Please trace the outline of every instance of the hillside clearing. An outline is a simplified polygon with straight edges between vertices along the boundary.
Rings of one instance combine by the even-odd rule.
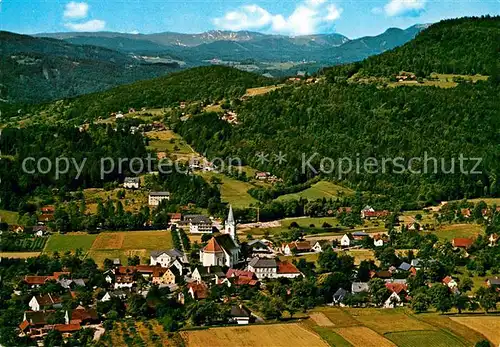
[[[39,256],[41,252],[0,252],[0,258],[6,258],[21,259],[25,259]]]
[[[16,212],[4,210],[0,210],[0,220],[10,225],[15,224],[17,223],[18,219],[18,213]]]
[[[350,189],[340,186],[328,181],[319,181],[308,188],[302,191],[296,193],[286,194],[278,197],[276,200],[280,201],[287,200],[297,200],[300,198],[311,200],[326,198],[335,198],[341,196],[351,195],[355,193]]]
[[[448,225],[443,225],[433,232],[433,233],[437,235],[440,239],[449,241],[455,238],[474,238],[483,232],[484,227],[478,224],[452,224]]]
[[[212,177],[220,178],[221,183],[220,188],[222,201],[230,204],[236,208],[244,208],[249,206],[258,202],[256,199],[249,195],[247,191],[252,188],[256,187],[250,183],[237,180],[229,177],[225,175],[213,172],[196,172],[201,176],[209,183]]]

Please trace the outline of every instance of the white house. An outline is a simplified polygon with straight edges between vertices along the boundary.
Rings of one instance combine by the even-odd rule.
[[[39,295],[33,296],[28,305],[32,311],[38,311],[50,308],[61,308],[62,306],[62,299],[58,296],[56,295],[47,294],[43,295]]]
[[[340,242],[341,246],[346,247],[347,247],[351,246],[354,240],[353,236],[350,234],[344,234],[341,239]]]
[[[139,189],[140,181],[141,180],[137,177],[126,177],[124,180],[124,185],[123,183],[124,188],[131,189]]]
[[[148,202],[150,206],[157,206],[164,200],[170,200],[170,193],[168,192],[151,192],[149,193]]]
[[[384,302],[383,307],[386,308],[393,308],[396,306],[402,306],[401,299],[401,297],[396,292],[392,292],[388,299]]]
[[[330,241],[324,240],[319,240],[312,246],[311,250],[314,252],[320,253],[326,250],[327,249],[332,247],[332,245]]]
[[[184,258],[184,254],[180,251],[176,249],[172,249],[168,250],[163,250],[151,251],[150,254],[150,265],[152,266],[156,266],[158,265],[162,267],[169,267],[174,260],[178,258]]]
[[[249,262],[248,267],[248,271],[255,273],[255,274],[258,279],[269,278],[294,278],[298,277],[303,276],[301,272],[291,263],[278,261],[273,258],[263,258],[255,257]]]
[[[236,236],[236,224],[234,219],[232,207],[230,207],[228,218],[225,223],[225,233],[212,237],[205,247],[200,250],[200,262],[205,266],[224,266],[233,267],[233,265],[237,264],[239,260],[240,250]]]
[[[211,220],[207,217],[203,215],[186,215],[184,219],[185,221],[189,222],[189,225],[190,233],[195,234],[201,234],[212,233],[213,231],[213,227],[212,229],[213,224]]]

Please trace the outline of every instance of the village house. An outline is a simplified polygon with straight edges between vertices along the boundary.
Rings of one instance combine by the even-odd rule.
[[[186,262],[185,255],[180,251],[176,249],[171,249],[169,250],[158,250],[150,252],[150,265],[153,266],[169,267],[175,259],[182,259],[182,262]]]
[[[44,295],[39,295],[33,296],[28,305],[29,305],[30,309],[35,312],[48,309],[57,308],[62,308],[62,298],[57,295],[53,294],[46,294]]]
[[[260,180],[267,180],[267,178],[271,176],[271,173],[269,172],[256,172],[255,175],[255,179]]]
[[[248,251],[251,258],[258,256],[259,257],[274,257],[275,254],[269,244],[269,241],[265,240],[253,240],[248,242]]]
[[[373,238],[373,242],[375,247],[381,247],[385,245],[388,241],[388,237],[386,235],[376,234]]]
[[[354,242],[354,238],[352,234],[348,233],[343,235],[340,241],[340,245],[343,247],[348,247],[352,246]]]
[[[46,235],[47,231],[47,227],[43,225],[38,225],[40,226],[33,226],[32,231],[33,231],[33,235],[37,237],[42,237]]]
[[[315,242],[311,249],[311,251],[318,253],[320,253],[328,249],[328,248],[332,248],[332,244],[330,241],[326,240],[319,240]]]
[[[498,241],[500,235],[493,233],[489,235],[488,239],[489,243],[489,247],[494,247]]]
[[[494,278],[488,278],[486,281],[488,287],[497,290],[495,291],[500,291],[500,278],[496,277]]]
[[[127,292],[119,290],[117,290],[110,292],[111,291],[106,292],[104,296],[100,299],[101,302],[105,302],[109,301],[113,298],[118,298],[121,300],[125,300],[127,297]]]
[[[255,273],[255,274],[258,279],[269,278],[294,278],[302,276],[302,273],[293,264],[286,262],[282,262],[276,259],[262,258],[255,257],[249,262],[248,267],[248,271]]]
[[[344,306],[343,303],[344,299],[349,295],[349,292],[342,288],[339,288],[333,295],[333,299],[332,301],[333,305],[337,305]]]
[[[390,296],[386,299],[383,305],[384,308],[393,308],[397,306],[402,306],[404,301],[406,300],[407,294],[407,285],[405,284],[393,282],[386,282],[385,285],[387,289],[391,292]]]
[[[222,266],[198,266],[191,272],[191,278],[196,281],[202,283],[200,282],[211,283],[217,283],[227,277],[222,270]]]
[[[448,287],[448,288],[452,289],[458,287],[458,283],[450,276],[445,276],[447,277],[443,278],[442,283]]]
[[[126,177],[124,180],[123,187],[129,189],[139,189],[140,184],[140,180],[139,177]]]
[[[211,220],[207,217],[203,215],[186,215],[183,220],[189,223],[189,230],[191,234],[199,234],[212,233],[213,231],[213,224]]]
[[[362,210],[361,211],[361,218],[364,219],[377,219],[386,217],[389,215],[389,211],[385,210],[379,211],[374,210],[371,206],[367,206]]]
[[[175,266],[171,266],[168,268],[161,268],[164,270],[158,270],[153,273],[152,279],[152,283],[158,285],[171,285],[176,284],[178,279],[180,275],[179,272]]]
[[[281,250],[283,254],[288,256],[293,254],[294,252],[299,253],[310,252],[311,250],[311,246],[309,241],[294,241],[290,243],[284,243],[282,246]]]
[[[337,213],[340,214],[344,214],[342,213],[348,214],[352,213],[352,207],[340,207],[337,209]]]
[[[474,240],[469,238],[456,238],[452,239],[452,246],[455,248],[460,248],[467,249],[471,247],[474,242]]]
[[[230,314],[230,320],[235,323],[239,325],[247,325],[250,323],[251,313],[245,306],[241,305],[234,305],[231,307]]]
[[[148,204],[151,206],[157,206],[164,200],[170,200],[170,193],[168,192],[150,192],[149,195],[148,200]]]
[[[168,213],[170,224],[175,225],[180,222],[182,221],[182,214],[180,213]]]
[[[246,285],[253,287],[261,285],[254,272],[249,271],[234,269],[229,269],[226,274],[226,278],[219,282],[218,284],[224,284],[230,287],[234,285],[236,287]]]
[[[69,276],[71,272],[54,272],[53,275],[46,276],[30,275],[26,275],[23,280],[30,288],[36,288],[42,285],[47,281],[52,281],[50,280],[58,281],[61,276]]]
[[[208,296],[208,286],[203,282],[192,282],[194,283],[189,283],[187,286],[188,290],[188,294],[194,299],[197,300],[206,299]]]
[[[360,293],[363,292],[368,292],[369,290],[369,284],[366,282],[352,282],[351,288],[351,292],[354,294]]]

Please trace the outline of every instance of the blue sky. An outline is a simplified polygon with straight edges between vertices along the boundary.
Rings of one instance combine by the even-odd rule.
[[[405,28],[418,23],[432,23],[444,18],[489,14],[500,15],[500,0],[342,0],[197,0],[186,0],[182,1],[170,0],[81,0],[71,1],[49,0],[0,0],[0,30],[4,30],[30,34],[44,32],[79,31],[109,31],[151,33],[156,32],[171,31],[193,33],[216,29],[237,30],[246,30],[293,35],[337,32],[352,38],[368,35],[376,35],[391,27]]]

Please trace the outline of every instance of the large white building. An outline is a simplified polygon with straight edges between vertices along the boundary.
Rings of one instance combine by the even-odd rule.
[[[207,244],[200,252],[200,261],[203,266],[226,266],[231,267],[239,262],[240,248],[236,236],[236,224],[234,219],[232,207],[230,207],[229,214],[225,224],[224,233],[211,238]]]
[[[189,222],[189,227],[190,233],[195,234],[213,233],[212,232],[212,228],[213,224],[211,220],[207,217],[203,215],[187,215],[184,217],[184,221]]]
[[[150,192],[149,195],[148,202],[150,206],[157,206],[164,200],[170,200],[170,193],[168,192]]]
[[[184,262],[185,257],[183,253],[176,249],[169,249],[171,250],[150,251],[150,265],[153,266],[169,267],[173,263],[175,259],[181,259],[182,262]]]

